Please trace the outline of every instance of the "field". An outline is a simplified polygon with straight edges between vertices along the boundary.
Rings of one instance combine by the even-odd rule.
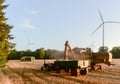
[[[114,66],[109,67],[105,65],[103,65],[103,69],[98,71],[92,71],[90,72],[86,75],[85,76],[81,75],[77,77],[73,76],[70,76],[70,73],[64,73],[64,72],[60,74],[59,74],[55,72],[54,71],[50,72],[41,71],[40,69],[44,62],[43,60],[37,60],[29,62],[21,62],[18,60],[12,60],[8,61],[5,68],[0,69],[0,84],[120,84],[120,59],[114,59],[113,62],[117,64]],[[53,60],[48,60],[45,62],[53,62]]]

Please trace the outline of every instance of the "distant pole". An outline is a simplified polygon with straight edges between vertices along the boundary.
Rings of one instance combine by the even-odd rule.
[[[104,22],[103,25],[103,38],[102,36],[103,44],[103,49],[104,47]]]
[[[44,68],[45,66],[45,54],[43,58],[44,60]],[[39,51],[39,53],[40,53],[40,52]]]

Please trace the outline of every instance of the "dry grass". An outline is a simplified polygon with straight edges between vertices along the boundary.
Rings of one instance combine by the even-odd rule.
[[[21,62],[18,60],[12,60],[8,61],[8,62],[5,68],[1,70],[3,71],[5,76],[7,76],[12,82],[10,83],[15,84],[120,84],[120,79],[119,81],[120,77],[120,59],[115,59],[113,60],[116,64],[116,65],[112,67],[109,67],[105,65],[103,65],[103,70],[98,71],[94,71],[87,73],[89,74],[85,76],[81,76],[81,75],[77,77],[71,76],[70,77],[70,73],[66,73],[58,74],[53,71],[54,72],[49,72],[41,71],[40,69],[44,62],[43,60],[37,60],[30,62]],[[45,61],[48,62],[53,62],[53,60],[47,60],[49,61]]]

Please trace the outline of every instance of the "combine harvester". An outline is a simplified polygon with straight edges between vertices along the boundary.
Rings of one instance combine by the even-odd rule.
[[[65,45],[64,56],[64,60],[60,61],[54,61],[54,63],[44,63],[44,65],[41,69],[41,70],[45,70],[49,71],[54,70],[58,73],[62,73],[60,72],[64,70],[66,72],[71,72],[71,75],[74,76],[79,76],[81,73],[81,75],[85,75],[91,70],[102,69],[102,65],[101,67],[100,63],[108,64],[106,65],[110,66],[115,64],[112,61],[112,55],[109,51],[109,53],[99,53],[101,52],[95,53],[91,52],[91,49],[85,50],[86,49],[79,50],[81,51],[77,50],[72,50],[72,48],[70,46],[68,41],[66,41]],[[71,60],[68,59],[68,54],[69,50],[72,54],[73,59]]]

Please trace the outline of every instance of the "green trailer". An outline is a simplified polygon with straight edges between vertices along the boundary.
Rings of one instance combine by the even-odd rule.
[[[65,70],[65,72],[71,72],[71,75],[74,76],[78,76],[79,74],[84,75],[86,75],[88,72],[89,67],[90,69],[91,64],[91,60],[75,60],[73,61],[54,61],[54,67],[56,67],[56,72],[59,73],[63,70]]]

